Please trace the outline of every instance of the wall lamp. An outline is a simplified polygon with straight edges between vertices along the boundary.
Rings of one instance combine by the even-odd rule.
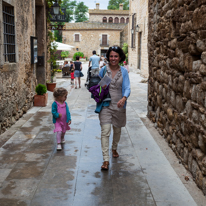
[[[55,0],[55,2],[52,6],[54,14],[58,15],[60,11],[60,7],[57,1],[58,0]]]
[[[138,24],[136,27],[136,32],[139,32],[140,30],[140,26]]]

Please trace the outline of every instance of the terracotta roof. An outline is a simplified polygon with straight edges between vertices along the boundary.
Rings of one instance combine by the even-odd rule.
[[[66,30],[92,30],[90,29],[95,30],[103,30],[101,29],[108,30],[120,30],[124,29],[124,27],[128,24],[118,24],[110,23],[94,22],[80,22],[76,23],[68,23],[64,24],[66,25]]]
[[[89,13],[90,15],[93,14],[91,15],[96,14],[108,14],[113,15],[111,14],[118,15],[129,15],[129,10],[107,10],[93,9],[89,9]]]

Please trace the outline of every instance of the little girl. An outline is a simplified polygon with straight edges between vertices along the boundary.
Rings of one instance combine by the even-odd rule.
[[[125,68],[126,68],[128,72],[129,74],[129,69],[128,65],[126,61],[123,62]]]
[[[71,84],[74,84],[74,69],[72,69],[71,72],[70,76],[71,74]]]
[[[57,150],[61,150],[62,148],[61,143],[65,143],[64,137],[66,132],[66,130],[70,130],[69,124],[70,126],[71,122],[71,118],[69,110],[69,108],[66,102],[67,96],[68,93],[66,89],[62,87],[58,87],[60,88],[55,88],[53,94],[55,100],[52,105],[52,108],[53,122],[55,125],[54,134],[56,131],[57,145]]]

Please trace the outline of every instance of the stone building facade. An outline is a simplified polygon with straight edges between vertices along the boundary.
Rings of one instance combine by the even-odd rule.
[[[120,10],[100,10],[99,7],[99,3],[96,3],[96,9],[89,9],[89,21],[92,22],[112,23],[129,23],[129,14],[128,10],[123,10],[123,4],[120,4],[119,9]]]
[[[149,73],[148,96],[148,116],[158,127],[159,131],[185,166],[192,174],[199,188],[206,194],[206,81],[206,1],[187,1],[171,0],[167,1],[149,0]]]
[[[92,55],[92,50],[96,50],[97,54],[101,55],[105,55],[107,50],[108,50],[109,46],[116,45],[120,45],[120,35],[125,26],[124,24],[115,24],[117,25],[109,24],[105,24],[98,22],[83,22],[79,23],[67,23],[66,26],[66,30],[68,31],[63,31],[63,39],[64,43],[74,46],[74,47],[70,52],[70,56],[72,57],[73,56],[75,52],[80,51],[84,53],[84,56],[89,57]],[[104,36],[106,36],[106,41],[103,41]],[[78,39],[74,39],[76,35],[78,35]]]
[[[46,14],[46,5],[45,0],[4,0],[0,0],[0,134],[13,124],[31,107],[33,106],[33,98],[35,91],[35,87],[37,83],[45,83],[46,79],[46,70],[45,66],[47,61],[46,58],[47,51]],[[41,65],[31,63],[31,37],[37,37],[38,45],[38,56],[44,56],[44,58]]]
[[[70,51],[69,57],[71,57],[78,51],[84,52],[84,56],[89,57],[92,55],[92,50],[96,50],[99,55],[105,55],[110,46],[115,45],[123,46],[124,41],[128,42],[128,37],[127,28],[128,24],[125,22],[128,22],[129,12],[128,10],[122,10],[124,6],[120,4],[120,10],[99,10],[99,3],[96,4],[96,9],[89,9],[89,21],[77,23],[66,23],[66,30],[62,31],[63,43],[68,44],[75,47]],[[120,23],[121,18],[124,23]]]
[[[147,77],[148,77],[148,0],[135,0],[137,1],[130,0],[130,8],[129,12],[130,16],[129,22],[128,39],[128,49],[129,57],[128,61],[130,69],[134,71],[139,71],[142,76]],[[138,29],[137,27],[138,24]]]

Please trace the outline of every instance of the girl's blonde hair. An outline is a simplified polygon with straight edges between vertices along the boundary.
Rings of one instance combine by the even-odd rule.
[[[53,94],[55,100],[60,96],[65,96],[63,95],[68,94],[68,92],[65,88],[61,87],[57,87],[59,88],[55,88]]]

